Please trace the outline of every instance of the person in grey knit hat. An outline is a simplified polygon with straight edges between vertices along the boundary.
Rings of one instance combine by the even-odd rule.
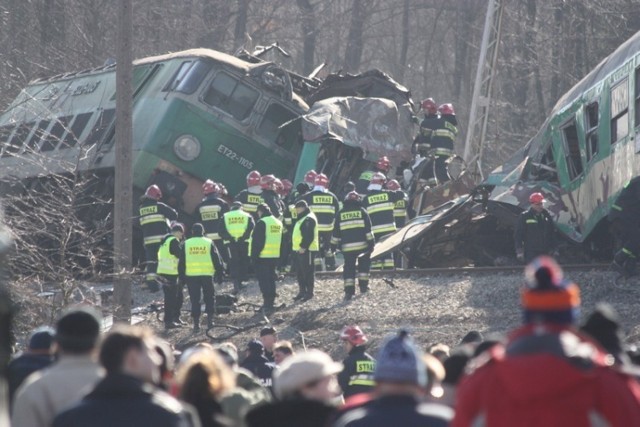
[[[376,384],[373,394],[374,399],[363,405],[348,411],[341,415],[332,426],[337,427],[379,427],[393,425],[408,427],[418,426],[441,427],[446,427],[453,416],[453,409],[438,403],[428,403],[421,401],[426,391],[427,379],[427,371],[422,356],[422,352],[416,345],[406,330],[400,330],[396,335],[388,338],[381,348],[376,358],[377,362],[374,377]]]

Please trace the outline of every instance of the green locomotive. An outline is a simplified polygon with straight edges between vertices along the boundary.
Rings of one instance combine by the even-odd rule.
[[[150,184],[158,184],[163,192],[164,200],[184,213],[191,214],[202,197],[201,184],[208,178],[224,182],[231,194],[242,190],[248,172],[255,169],[281,177],[293,177],[302,145],[300,123],[293,119],[308,111],[308,106],[294,89],[301,84],[300,78],[271,63],[254,58],[253,62],[208,49],[193,49],[134,61],[133,90],[133,149],[134,193],[139,194]],[[32,81],[0,116],[0,178],[26,181],[56,174],[89,172],[100,177],[109,189],[113,178],[115,155],[115,63],[98,68]]]

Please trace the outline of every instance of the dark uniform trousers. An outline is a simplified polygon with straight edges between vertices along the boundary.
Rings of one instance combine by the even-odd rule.
[[[157,275],[158,257],[158,251],[161,245],[161,242],[144,245],[146,258],[145,275],[145,281],[147,285],[152,292],[158,292],[158,285],[156,279]]]
[[[230,253],[228,268],[229,266],[229,272],[234,284],[234,289],[238,289],[243,281],[247,280],[249,259],[247,242],[230,242],[228,245],[229,255]]]
[[[191,302],[191,314],[195,325],[199,321],[201,313],[201,298],[203,297],[205,305],[205,313],[211,318],[215,312],[215,291],[212,276],[186,276],[186,282]]]
[[[212,240],[220,256],[221,262],[223,263],[223,267],[228,273],[229,271],[230,253],[228,248],[223,239],[216,239]]]
[[[325,270],[335,270],[335,256],[331,250],[331,244],[332,231],[321,231],[318,233],[320,249],[320,253],[315,257],[314,262],[317,271],[323,271],[322,261],[324,258],[325,264]]]
[[[343,272],[343,277],[345,285],[353,283],[355,287],[356,270],[357,268],[357,276],[359,288],[361,292],[365,292],[368,290],[369,276],[371,263],[370,256],[370,252],[361,253],[363,252],[353,251],[355,252],[344,252],[343,255],[344,259]]]
[[[294,253],[294,257],[296,266],[297,279],[299,287],[299,294],[308,297],[312,297],[314,294],[315,270],[314,265],[315,252],[307,250],[301,254],[297,252]]]
[[[258,281],[259,287],[262,294],[265,308],[273,308],[276,295],[276,277],[275,272],[279,258],[257,258],[255,264],[256,276]]]
[[[166,275],[162,274],[159,275],[164,295],[164,321],[165,325],[178,320],[182,304],[182,290],[178,283],[178,275]]]

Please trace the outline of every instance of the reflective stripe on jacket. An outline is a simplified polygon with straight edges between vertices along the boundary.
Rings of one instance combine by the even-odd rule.
[[[211,256],[211,250],[212,240],[205,237],[193,237],[186,240],[185,245],[185,272],[186,276],[213,276],[215,269]]]

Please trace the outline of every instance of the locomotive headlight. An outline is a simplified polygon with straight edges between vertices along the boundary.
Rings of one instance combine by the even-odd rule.
[[[201,144],[194,136],[190,135],[182,135],[175,140],[174,147],[174,152],[179,159],[186,161],[191,161],[197,158],[201,151]]]

